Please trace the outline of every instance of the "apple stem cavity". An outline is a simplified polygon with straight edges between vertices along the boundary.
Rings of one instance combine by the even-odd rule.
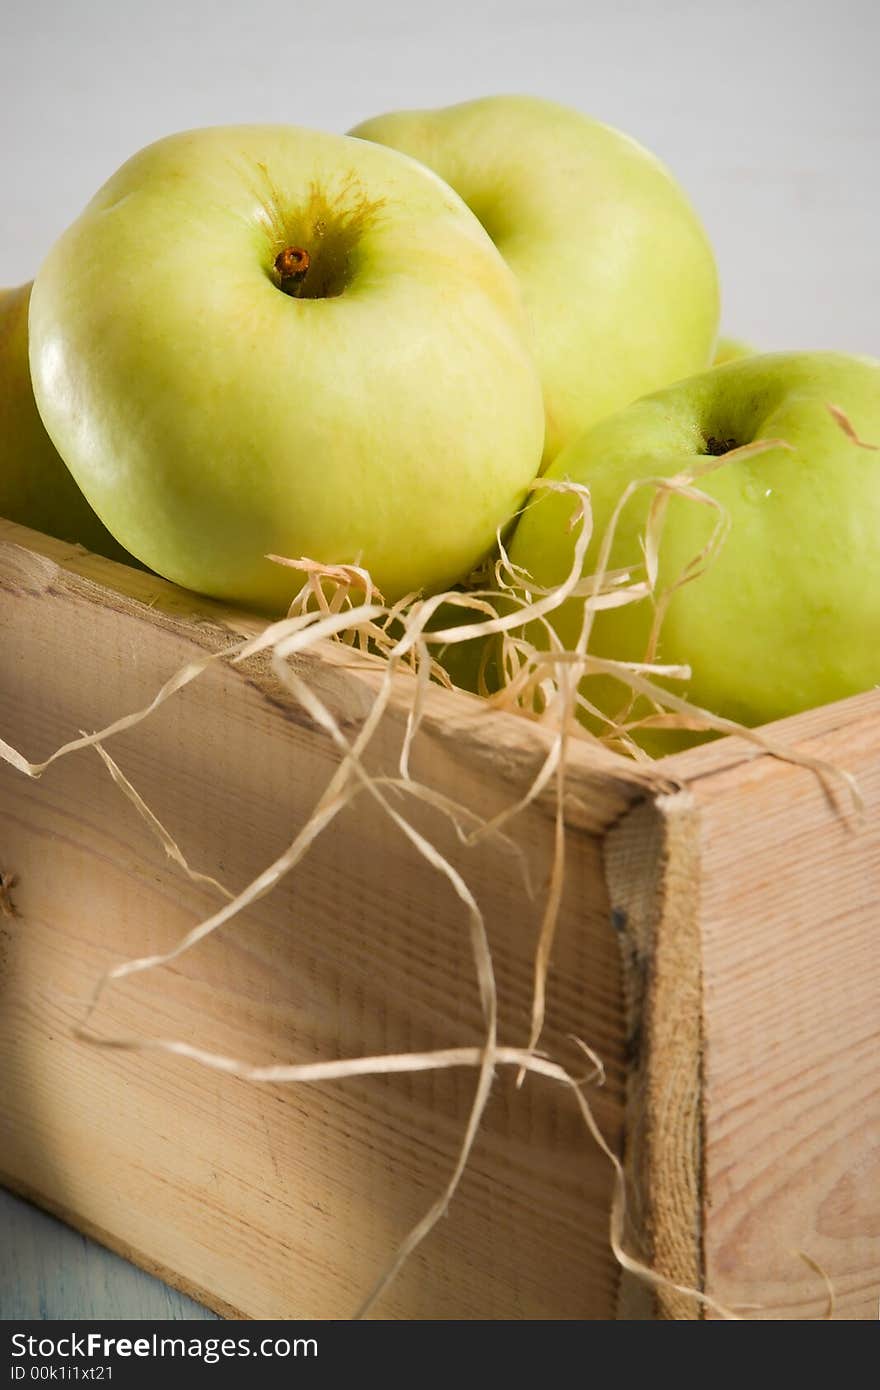
[[[734,450],[738,447],[737,439],[717,437],[711,434],[705,441],[706,453],[711,456],[718,457],[722,456]]]
[[[279,289],[292,297],[298,297],[300,293],[310,265],[310,254],[305,248],[291,246],[283,249],[275,258],[274,266],[279,279]]]

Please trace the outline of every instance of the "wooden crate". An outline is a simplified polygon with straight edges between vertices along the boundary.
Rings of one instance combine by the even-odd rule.
[[[550,983],[544,1047],[576,1070],[575,1034],[602,1055],[608,1079],[588,1092],[601,1128],[630,1171],[633,1233],[653,1267],[755,1317],[823,1318],[828,1300],[818,1265],[834,1283],[836,1317],[877,1317],[880,1283],[880,696],[874,693],[785,722],[777,738],[856,774],[867,809],[859,827],[833,804],[815,774],[729,738],[644,772],[620,758],[572,745],[568,773],[565,888]],[[473,1069],[299,1086],[255,1085],[172,1056],[96,1049],[73,1034],[95,980],[117,960],[166,949],[219,901],[177,869],[91,749],[58,761],[36,782],[0,763],[0,869],[14,876],[15,917],[0,915],[0,1176],[4,1182],[231,1317],[348,1317],[449,1176],[474,1093]],[[176,1038],[259,1064],[480,1044],[483,1034],[466,917],[448,883],[425,863],[369,798],[360,798],[315,844],[299,870],[216,936],[161,971],[125,979],[100,1008],[100,1031]],[[392,1284],[376,1313],[389,1318],[593,1318],[700,1315],[693,1300],[622,1285],[608,1239],[611,1167],[585,1133],[569,1090],[501,1067],[474,1155],[450,1211]],[[145,575],[2,522],[0,572],[4,657],[0,682],[0,735],[32,759],[145,703],[186,660],[224,647],[249,621]],[[141,725],[112,739],[112,754],[196,868],[238,889],[271,861],[303,825],[338,762],[332,745],[257,660],[240,667],[218,662]],[[407,802],[407,809],[467,878],[486,915],[499,986],[502,1040],[519,1046],[527,1039],[534,947],[555,825],[549,793],[521,814],[512,829],[521,857],[496,842],[464,848],[443,815]],[[415,752],[415,775],[485,816],[517,801],[548,749],[542,730],[463,695],[433,690]],[[351,734],[369,711],[378,678],[328,647],[301,667]],[[412,690],[402,675],[373,749],[372,767],[393,774]],[[524,891],[523,861],[538,891]]]

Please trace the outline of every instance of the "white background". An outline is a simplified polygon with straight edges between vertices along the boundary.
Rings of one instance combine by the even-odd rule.
[[[0,0],[0,285],[30,278],[55,237],[117,166],[140,146],[177,128],[255,120],[303,124],[343,131],[359,119],[386,109],[446,103],[500,90],[532,92],[572,104],[635,135],[671,165],[696,203],[714,240],[722,272],[726,329],[765,347],[831,347],[880,354],[880,100],[880,4],[875,0],[726,0],[434,0],[429,4],[399,0],[233,0],[95,0]]]

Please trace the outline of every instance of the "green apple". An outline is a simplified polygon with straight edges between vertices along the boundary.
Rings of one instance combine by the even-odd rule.
[[[91,550],[115,559],[129,559],[89,506],[44,429],[34,400],[28,363],[28,311],[31,287],[30,283],[14,289],[0,290],[0,516],[66,541],[77,542]]]
[[[132,552],[165,577],[207,594],[277,612],[302,582],[295,573],[264,558],[269,555],[364,564],[387,599],[446,586],[471,570],[518,505],[541,463],[543,402],[517,282],[478,221],[454,192],[423,166],[396,152],[349,138],[290,127],[247,126],[193,131],[164,139],[137,154],[114,175],[52,249],[36,280],[31,309],[31,366],[37,402],[48,431],[98,514]]]
[[[718,366],[750,356],[754,355],[756,350],[752,345],[740,339],[721,336],[718,341],[712,365]]]
[[[712,564],[673,593],[662,624],[657,660],[692,667],[692,679],[668,686],[703,708],[752,726],[863,691],[880,680],[880,455],[850,437],[847,421],[865,444],[880,445],[880,363],[869,359],[819,352],[754,356],[705,372],[636,403],[599,425],[559,457],[547,476],[589,486],[596,524],[584,571],[594,573],[600,543],[617,503],[633,480],[682,476],[718,461],[718,467],[695,482],[728,513],[731,530]],[[511,558],[542,584],[560,582],[571,569],[574,538],[567,528],[572,498],[543,496],[527,507],[511,542]],[[660,543],[658,594],[670,587],[707,543],[718,513],[699,502],[671,496]],[[599,655],[633,661],[644,660],[654,611],[648,599],[597,614],[589,648]],[[609,563],[644,579],[646,568],[642,544],[653,487],[639,487],[622,511]],[[622,683],[590,677],[584,692],[607,713],[618,713],[629,695]],[[582,603],[574,599],[557,611],[553,622],[565,645],[571,647],[581,626]],[[761,440],[787,443],[739,455],[734,450]],[[643,700],[635,715],[649,713]]]
[[[404,151],[432,168],[461,195],[483,223],[521,283],[535,329],[547,420],[545,461],[603,417],[642,395],[710,365],[718,321],[718,283],[713,253],[694,210],[666,168],[632,139],[574,110],[534,97],[500,95],[432,111],[401,111],[369,120],[355,127],[351,134]]]

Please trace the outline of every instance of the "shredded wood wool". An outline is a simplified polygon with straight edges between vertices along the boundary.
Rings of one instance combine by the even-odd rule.
[[[662,616],[674,589],[697,578],[714,559],[728,532],[728,519],[719,503],[699,488],[699,477],[744,455],[779,446],[781,441],[763,441],[704,461],[693,473],[632,483],[622,497],[601,540],[595,572],[583,573],[593,527],[588,489],[572,484],[537,480],[532,488],[571,494],[574,549],[570,572],[558,587],[545,591],[512,564],[500,536],[494,557],[471,587],[426,598],[414,595],[387,606],[364,568],[346,565],[327,566],[305,558],[270,557],[302,573],[303,583],[285,618],[182,666],[143,709],[126,714],[96,733],[81,732],[41,763],[33,763],[0,738],[0,756],[26,776],[37,779],[55,760],[84,749],[94,749],[123,796],[130,801],[180,871],[217,892],[221,905],[165,953],[121,961],[99,979],[76,1032],[95,1046],[144,1053],[160,1050],[255,1083],[305,1084],[345,1078],[466,1067],[476,1071],[474,1095],[461,1145],[444,1189],[394,1252],[355,1316],[369,1315],[406,1260],[449,1208],[471,1154],[498,1067],[515,1067],[520,1084],[527,1075],[571,1090],[587,1131],[614,1170],[609,1239],[619,1265],[655,1289],[676,1290],[724,1319],[743,1316],[696,1289],[676,1285],[631,1253],[625,1238],[627,1199],[623,1166],[597,1125],[586,1089],[603,1081],[602,1064],[585,1042],[579,1044],[593,1066],[589,1077],[577,1077],[538,1048],[544,1024],[545,990],[565,878],[565,755],[572,739],[597,741],[646,759],[634,742],[627,705],[602,738],[586,730],[577,716],[592,708],[583,693],[585,675],[611,674],[633,693],[651,701],[654,725],[737,734],[765,753],[809,767],[833,796],[842,783],[857,806],[858,790],[848,774],[702,709],[657,682],[690,678],[688,667],[660,665],[655,659]],[[363,795],[370,798],[434,871],[446,878],[461,903],[468,930],[484,1026],[483,1045],[297,1065],[252,1066],[172,1039],[98,1035],[91,1023],[100,1000],[115,981],[169,964],[243,913],[297,868],[318,836],[327,833],[342,809]],[[311,814],[288,847],[238,894],[190,865],[170,830],[160,822],[107,750],[114,736],[141,723],[218,661],[238,664],[267,653],[277,679],[338,750],[338,765]],[[410,765],[430,683],[452,684],[435,652],[482,636],[498,638],[503,679],[488,703],[540,722],[553,733],[546,755],[526,795],[489,821],[414,778]],[[406,798],[429,804],[449,818],[460,840],[471,846],[490,836],[517,853],[509,828],[521,811],[545,792],[555,800],[554,848],[541,907],[534,962],[531,1028],[521,1048],[498,1044],[496,976],[482,912],[461,872],[413,825]],[[356,736],[351,739],[301,671],[297,656],[330,640],[348,645],[356,659],[381,670],[375,699]],[[658,589],[659,558],[666,507],[673,494],[715,511],[711,539],[669,589]],[[633,602],[652,602],[656,616],[644,662],[616,662],[590,653],[590,635],[596,611]],[[367,770],[366,754],[399,680],[409,681],[410,705],[396,776],[378,776]],[[618,519],[631,494],[643,486],[653,490],[643,547],[644,563],[638,576],[608,567]],[[554,611],[573,597],[582,600],[583,618],[577,642],[564,650],[551,622]],[[462,622],[431,628],[439,609],[461,611]],[[541,632],[540,647],[525,638],[525,630]],[[861,445],[845,416],[839,423]]]

